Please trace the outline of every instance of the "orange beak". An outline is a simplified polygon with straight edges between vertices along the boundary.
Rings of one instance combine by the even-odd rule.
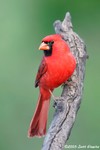
[[[39,50],[49,50],[51,48],[45,43],[43,41],[39,47]]]

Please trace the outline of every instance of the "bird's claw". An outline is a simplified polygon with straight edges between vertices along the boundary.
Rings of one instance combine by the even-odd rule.
[[[57,108],[57,103],[58,102],[54,101],[53,106],[55,108]]]
[[[63,101],[65,100],[64,97],[60,96],[61,97],[55,97],[51,91],[50,89],[49,91],[54,101],[53,106],[54,108],[60,111],[64,110],[63,109],[64,105]],[[71,103],[71,101],[68,102]]]
[[[53,107],[56,108],[57,108],[57,104],[61,97],[56,97],[55,96],[54,101]]]
[[[76,85],[77,81],[74,81],[70,79],[70,80],[65,81],[62,85],[62,87],[66,85],[71,86],[72,86]]]

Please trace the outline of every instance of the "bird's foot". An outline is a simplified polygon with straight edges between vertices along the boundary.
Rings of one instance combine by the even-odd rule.
[[[77,80],[73,81],[71,80],[73,79],[70,79],[66,81],[62,84],[62,87],[66,85],[71,86],[75,86],[77,82]]]
[[[60,96],[59,97],[55,97],[53,93],[52,93],[50,89],[49,91],[54,101],[53,107],[56,108],[57,108],[58,102],[61,102],[64,98]]]
[[[60,106],[60,105],[64,99],[62,98],[64,97],[59,96],[61,97],[56,97],[54,101],[53,107],[56,108],[59,106]]]

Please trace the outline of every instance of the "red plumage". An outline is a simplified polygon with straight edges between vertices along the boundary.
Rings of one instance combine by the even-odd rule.
[[[76,66],[76,62],[74,57],[70,51],[69,47],[68,46],[61,36],[57,34],[53,34],[55,35],[50,35],[45,37],[42,41],[42,43],[39,48],[40,50],[44,50],[44,55],[37,74],[35,82],[35,87],[39,86],[40,92],[36,109],[33,117],[31,121],[28,133],[29,138],[30,137],[37,136],[41,137],[41,136],[45,135],[46,131],[46,126],[47,122],[48,114],[50,99],[51,96],[50,91],[52,91],[63,83],[70,78],[74,71]]]

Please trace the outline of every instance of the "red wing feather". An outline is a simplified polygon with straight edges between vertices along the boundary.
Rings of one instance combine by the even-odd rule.
[[[39,67],[36,78],[35,83],[35,87],[37,87],[39,83],[42,76],[46,73],[47,69],[47,65],[44,59],[43,59]]]

